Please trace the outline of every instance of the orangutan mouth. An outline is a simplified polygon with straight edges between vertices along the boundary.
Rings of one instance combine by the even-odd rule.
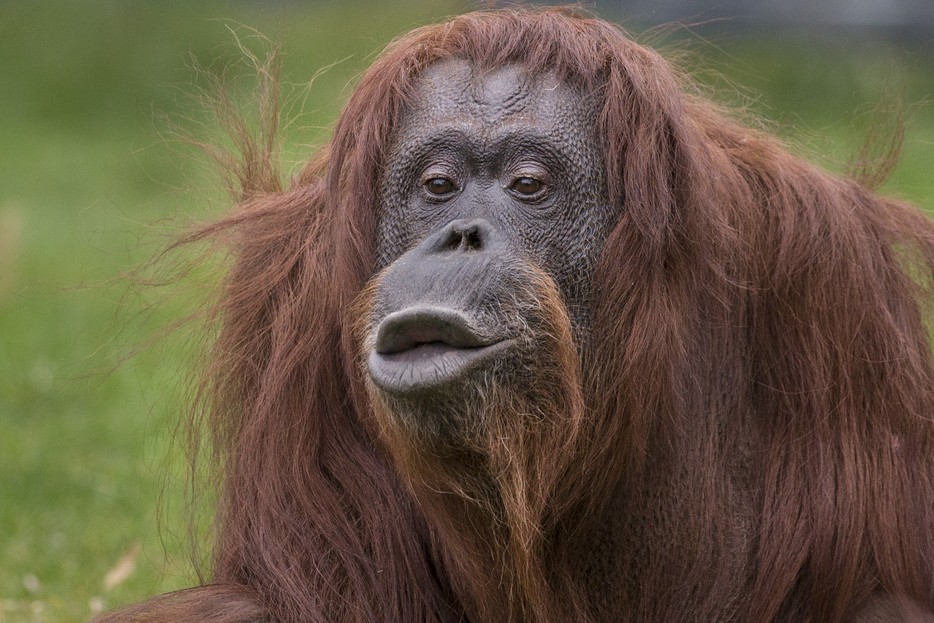
[[[516,340],[484,337],[471,326],[469,318],[461,311],[436,306],[417,306],[389,314],[379,323],[374,346],[369,354],[368,363],[369,373],[376,386],[385,391],[396,394],[406,394],[436,389],[465,375],[468,371],[479,367],[510,347]]]

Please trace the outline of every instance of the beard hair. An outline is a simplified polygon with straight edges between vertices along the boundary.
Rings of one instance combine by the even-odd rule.
[[[582,490],[574,469],[581,453],[580,444],[589,436],[583,431],[585,410],[579,359],[569,315],[554,281],[540,269],[523,263],[519,290],[514,289],[501,314],[521,319],[519,344],[504,358],[462,380],[438,395],[415,399],[382,393],[367,377],[367,390],[379,436],[425,516],[434,536],[434,546],[451,576],[452,587],[478,620],[493,620],[508,615],[543,620],[547,611],[554,614],[553,580],[547,569],[557,568],[547,543],[563,515],[574,505]]]

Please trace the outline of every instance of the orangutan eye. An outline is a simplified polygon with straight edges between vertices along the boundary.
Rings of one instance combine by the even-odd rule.
[[[456,190],[456,185],[451,179],[441,176],[437,176],[427,179],[423,184],[428,193],[437,196],[442,196],[450,194]]]
[[[521,195],[529,196],[534,195],[542,189],[543,185],[539,180],[528,176],[523,176],[514,180],[511,186],[512,190]]]

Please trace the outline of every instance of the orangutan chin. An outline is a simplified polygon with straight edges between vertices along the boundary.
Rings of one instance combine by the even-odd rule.
[[[689,90],[666,62],[603,21],[555,9],[483,11],[417,30],[393,43],[360,80],[328,144],[285,189],[269,171],[272,153],[260,143],[249,144],[241,169],[242,199],[235,214],[195,236],[227,236],[235,256],[217,311],[222,324],[204,386],[206,419],[223,461],[212,584],[161,597],[107,616],[103,621],[318,622],[825,622],[933,620],[934,607],[934,373],[929,338],[934,228],[915,208],[877,196],[858,182],[830,175],[790,155],[772,138],[742,126]]]

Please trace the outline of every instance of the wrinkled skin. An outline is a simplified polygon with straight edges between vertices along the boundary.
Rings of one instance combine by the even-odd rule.
[[[529,310],[537,304],[526,283],[538,269],[557,285],[578,344],[586,343],[589,321],[589,283],[612,216],[608,203],[604,168],[595,129],[595,112],[584,96],[547,75],[537,79],[510,65],[482,74],[463,61],[448,61],[429,68],[422,76],[417,99],[403,117],[393,141],[384,178],[377,255],[382,273],[374,302],[369,357],[369,376],[383,392],[410,403],[442,402],[454,409],[463,396],[465,381],[476,381],[492,370],[514,383],[523,382],[522,370],[534,362],[537,323]]]

